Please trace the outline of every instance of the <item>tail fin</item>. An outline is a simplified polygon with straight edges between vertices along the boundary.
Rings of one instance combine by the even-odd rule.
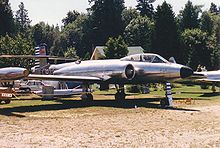
[[[169,62],[174,63],[176,63],[176,61],[174,57],[170,57],[169,60]]]
[[[46,46],[44,45],[40,45],[42,46],[35,47],[35,56],[39,57],[40,58],[36,58],[35,61],[35,65],[32,69],[32,72],[38,74],[45,74],[45,72],[48,68],[49,66],[48,61],[46,57],[42,57],[40,56],[45,56],[47,55]]]

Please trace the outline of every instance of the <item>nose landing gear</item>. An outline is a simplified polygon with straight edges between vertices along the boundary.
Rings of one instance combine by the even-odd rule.
[[[125,92],[124,85],[118,84],[120,85],[115,85],[117,92],[115,95],[115,100],[118,101],[124,101],[126,96]]]

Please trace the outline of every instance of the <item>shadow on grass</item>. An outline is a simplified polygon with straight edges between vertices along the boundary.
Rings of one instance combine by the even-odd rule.
[[[220,96],[220,93],[218,92],[214,93],[205,93],[199,96],[202,97],[211,97]]]
[[[183,94],[203,94],[205,92],[199,91],[197,92],[193,91],[195,92],[185,91],[180,93]],[[175,93],[177,93],[176,91]]]
[[[138,107],[153,108],[158,109],[162,109],[159,104],[154,102],[161,100],[157,98],[148,98],[146,99],[128,99],[123,101],[107,100],[96,100],[87,102],[79,100],[57,100],[54,102],[58,102],[62,104],[47,104],[43,105],[27,106],[20,106],[16,107],[4,108],[0,109],[0,115],[10,116],[21,117],[26,117],[23,115],[18,114],[20,113],[30,112],[45,111],[52,111],[68,109],[76,108],[95,107],[105,107],[122,108],[126,109],[133,108],[136,106]],[[198,110],[188,109],[180,108],[167,108],[165,109],[184,111],[200,111]]]

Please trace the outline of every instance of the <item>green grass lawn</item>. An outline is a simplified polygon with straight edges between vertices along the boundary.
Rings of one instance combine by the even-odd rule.
[[[220,101],[220,88],[217,88],[217,93],[212,93],[211,89],[201,89],[200,86],[194,85],[196,86],[191,86],[181,85],[177,84],[175,88],[172,89],[173,97],[174,100],[182,99],[191,98],[195,100],[219,101]],[[45,101],[41,101],[39,97],[37,99],[35,95],[27,97],[27,96],[22,97],[21,95],[19,98],[13,98],[12,102],[9,104],[2,104],[0,105],[0,109],[3,108],[7,108],[16,107],[21,106],[19,107],[26,106],[32,106],[53,105],[61,105],[62,103],[61,104],[62,101],[75,100],[80,100],[80,96],[74,96],[71,98],[58,98],[57,100]],[[162,89],[155,90],[152,88],[149,90],[151,90],[149,94],[148,94],[126,93],[128,94],[126,98],[129,99],[148,99],[157,98],[156,100],[160,99],[165,98],[165,91]],[[94,100],[114,100],[114,95],[117,91],[115,89],[111,89],[107,91],[101,91],[97,90],[93,93],[94,95]]]
[[[216,99],[220,99],[220,88],[217,88],[217,92],[215,93],[213,93],[211,89],[201,89],[199,85],[189,86],[177,84],[176,83],[176,87],[172,89],[173,96],[174,100],[176,98],[185,98],[202,99],[206,99],[211,100]],[[149,98],[164,98],[165,96],[165,92],[162,88],[160,89],[155,90],[154,88],[150,88],[150,93],[148,94],[142,94],[132,93],[128,93],[126,94],[132,95],[136,95],[136,97],[141,97],[141,98],[145,96],[145,97]],[[99,95],[110,95],[110,94],[114,95],[116,92],[116,90],[115,89],[111,89],[108,91],[100,91],[98,90],[94,92],[94,94]]]

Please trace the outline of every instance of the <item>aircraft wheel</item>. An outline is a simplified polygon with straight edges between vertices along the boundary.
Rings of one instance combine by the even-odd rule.
[[[26,88],[25,91],[26,93],[30,93],[31,91],[31,89],[30,88]]]
[[[92,101],[93,99],[93,95],[91,94],[82,94],[81,98],[83,102],[84,101]]]
[[[126,100],[125,99],[126,94],[123,92],[117,92],[115,95],[115,100],[120,101]]]
[[[12,100],[4,100],[5,104],[9,104],[11,101]]]
[[[161,98],[160,103],[161,108],[166,108],[167,104],[166,99],[162,99]]]

